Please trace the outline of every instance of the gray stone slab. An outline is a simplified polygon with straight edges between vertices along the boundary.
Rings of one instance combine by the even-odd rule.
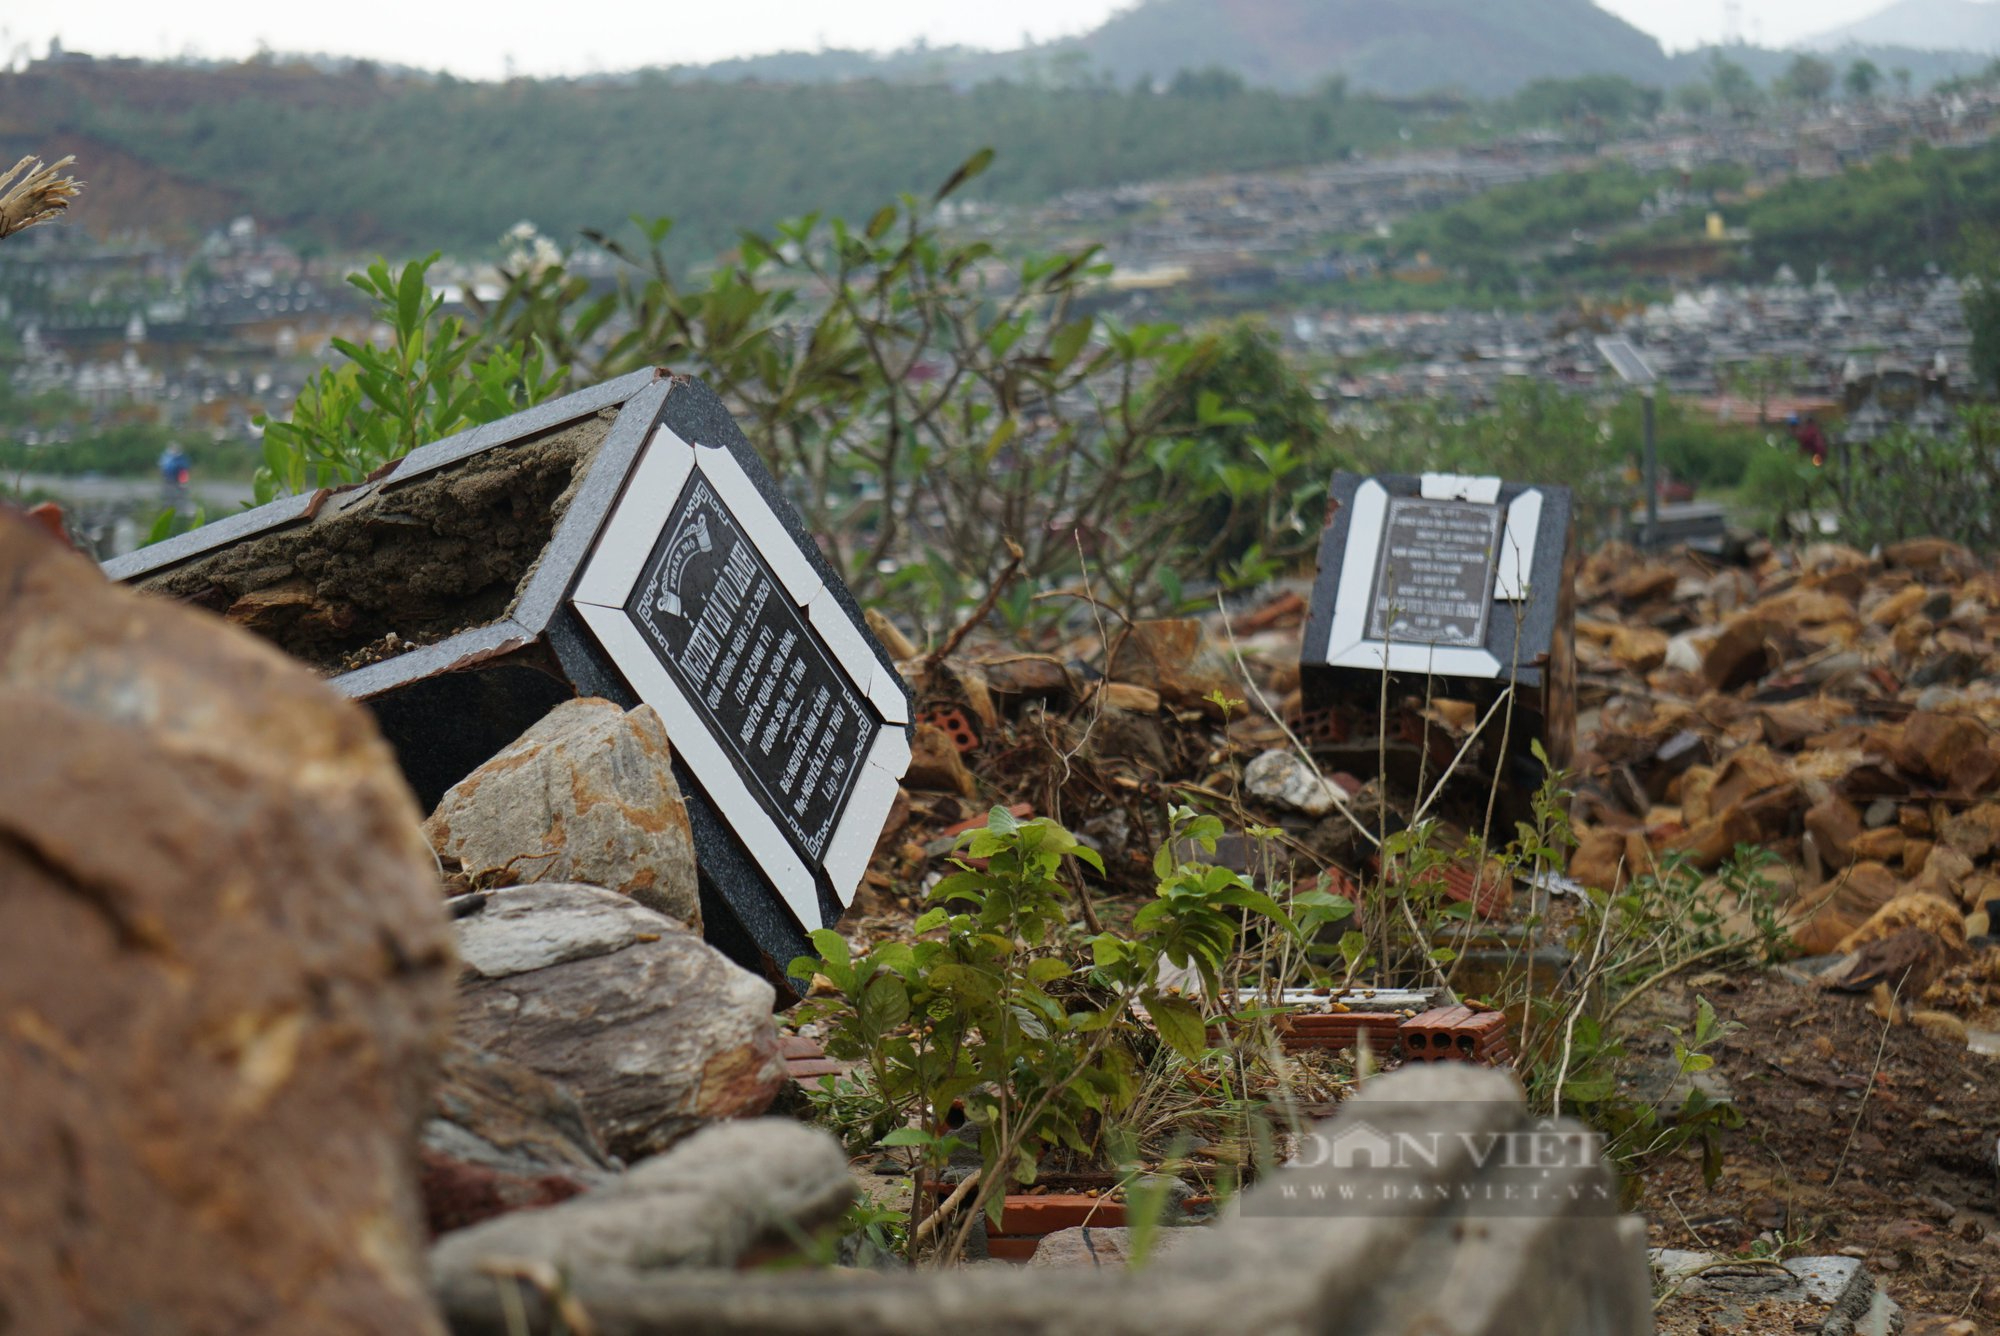
[[[173,566],[257,534],[298,522],[312,505],[316,494],[308,493],[273,501],[266,505],[223,518],[167,540],[137,549],[103,564],[106,577],[123,583],[160,572]]]
[[[1643,1245],[1643,1221],[1561,1214],[1538,1218],[1480,1216],[1451,1200],[1438,1200],[1422,1213],[1385,1217],[1259,1213],[1288,1187],[1338,1185],[1341,1171],[1325,1168],[1280,1171],[1250,1191],[1235,1216],[1177,1241],[1169,1264],[1138,1270],[968,1268],[957,1272],[884,1274],[777,1272],[753,1276],[627,1267],[575,1271],[564,1279],[604,1336],[670,1331],[794,1333],[798,1336],[997,1336],[1027,1331],[1079,1336],[1212,1336],[1218,1332],[1318,1333],[1373,1336],[1429,1331],[1460,1336],[1638,1336],[1652,1331],[1650,1285]],[[1362,1121],[1413,1129],[1415,1115],[1388,1113],[1395,1104],[1434,1106],[1424,1131],[1449,1129],[1470,1135],[1534,1129],[1510,1078],[1487,1069],[1445,1064],[1407,1068],[1377,1079],[1322,1130],[1329,1138]],[[551,1332],[554,1319],[537,1294],[501,1294],[489,1277],[468,1275],[440,1275],[440,1294],[454,1333],[465,1336]],[[1462,1183],[1483,1181],[1470,1150],[1447,1156]],[[1609,1183],[1609,1168],[1599,1164],[1575,1172]]]

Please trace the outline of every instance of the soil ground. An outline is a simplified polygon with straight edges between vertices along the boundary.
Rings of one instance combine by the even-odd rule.
[[[1866,998],[1829,992],[1787,970],[1744,970],[1663,986],[1626,1042],[1636,1058],[1671,1061],[1672,1036],[1659,1026],[1688,1022],[1698,993],[1743,1028],[1716,1048],[1716,1068],[1746,1121],[1729,1139],[1724,1166],[1713,1188],[1703,1186],[1699,1157],[1691,1152],[1645,1174],[1637,1207],[1648,1217],[1653,1245],[1732,1255],[1778,1244],[1786,1255],[1839,1254],[1860,1257],[1882,1287],[1910,1313],[1970,1319],[1980,1331],[2000,1330],[2000,1172],[1994,1160],[2000,1133],[2000,1061],[1905,1023],[1887,1027]]]

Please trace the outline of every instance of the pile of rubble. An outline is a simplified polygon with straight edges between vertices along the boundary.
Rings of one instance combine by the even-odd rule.
[[[1905,1000],[1976,1011],[2000,999],[2000,953],[1983,952],[1992,902],[2000,899],[2000,682],[2000,576],[1952,543],[1920,538],[1870,554],[1826,543],[1792,554],[1768,552],[1751,568],[1716,567],[1693,555],[1648,559],[1616,545],[1593,554],[1579,577],[1578,652],[1584,683],[1574,879],[1615,888],[1674,859],[1712,873],[1745,844],[1773,852],[1781,861],[1766,874],[1780,891],[1796,945],[1807,956],[1872,950],[1844,972],[1850,982],[1899,986]]]

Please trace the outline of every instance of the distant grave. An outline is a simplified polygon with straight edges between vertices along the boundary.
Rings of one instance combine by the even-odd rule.
[[[775,981],[807,946],[806,931],[836,922],[856,891],[909,761],[911,700],[888,655],[866,629],[858,606],[717,398],[698,382],[646,370],[419,449],[359,484],[276,501],[106,564],[112,578],[209,607],[321,669],[337,689],[371,706],[425,808],[561,701],[584,694],[655,707],[666,724],[695,836],[707,934],[721,949]]]
[[[1575,708],[1571,496],[1564,487],[1442,474],[1366,477],[1341,472],[1334,479],[1331,518],[1322,538],[1317,579],[1302,646],[1302,701],[1321,743],[1352,746],[1351,769],[1372,768],[1382,728],[1397,732],[1399,720],[1378,720],[1385,684],[1392,706],[1413,695],[1472,700],[1484,716],[1511,683],[1515,693],[1511,712],[1501,709],[1487,728],[1481,751],[1490,758],[1484,778],[1501,778],[1519,798],[1518,786],[1540,782],[1528,742],[1539,739],[1555,766],[1567,765],[1573,748]]]

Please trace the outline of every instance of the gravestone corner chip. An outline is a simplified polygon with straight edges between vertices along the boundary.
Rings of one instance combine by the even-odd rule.
[[[560,702],[584,694],[655,707],[666,724],[696,846],[705,931],[715,945],[792,994],[789,962],[810,952],[807,932],[836,922],[855,894],[910,760],[911,698],[887,653],[865,628],[860,608],[719,400],[700,383],[649,368],[420,448],[359,483],[280,500],[106,563],[111,578],[208,607],[318,668],[335,688],[369,705],[425,809]]]

